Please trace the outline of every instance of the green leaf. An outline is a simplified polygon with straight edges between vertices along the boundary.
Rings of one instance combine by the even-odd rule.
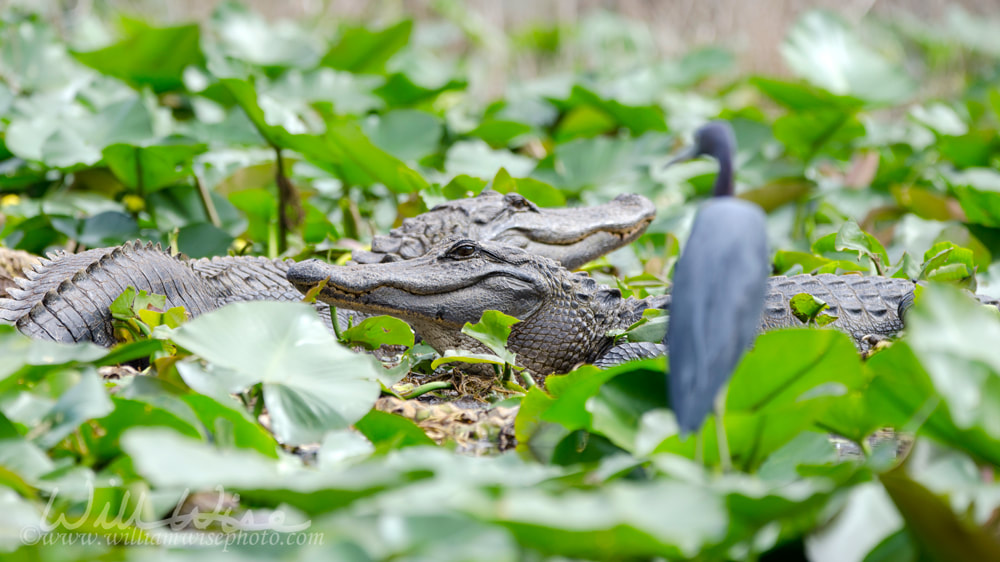
[[[937,242],[924,255],[925,260],[920,273],[919,279],[950,283],[974,292],[977,286],[974,272],[976,268],[972,250],[960,247],[950,242]]]
[[[847,398],[850,392],[862,389],[868,380],[863,374],[855,346],[847,335],[833,330],[786,329],[765,333],[758,337],[754,346],[737,367],[728,385],[724,413],[725,429],[733,461],[746,470],[753,470],[772,452],[781,447]],[[704,441],[703,451],[707,462],[718,463],[718,448],[715,425],[718,419],[714,415],[709,417],[701,431]],[[694,438],[682,442],[676,433],[659,445],[656,450],[674,452],[693,458],[695,451]],[[793,355],[787,350],[798,350]]]
[[[759,90],[777,103],[795,112],[802,112],[820,109],[829,109],[833,107],[846,111],[856,110],[865,105],[863,101],[850,96],[841,96],[835,95],[828,91],[807,84],[785,81],[764,77],[755,77],[750,80]]]
[[[310,306],[297,303],[273,302],[247,302],[233,304],[197,318],[175,330],[170,337],[173,341],[218,366],[233,370],[243,389],[262,382],[265,404],[268,408],[276,437],[283,443],[299,444],[319,441],[325,432],[343,428],[359,419],[372,407],[379,391],[375,368],[370,358],[353,353],[337,343]]]
[[[986,309],[957,289],[944,286],[932,285],[925,288],[907,315],[908,341],[930,376],[936,390],[947,405],[956,426],[961,429],[980,429],[995,440],[1000,440],[1000,392],[1000,351],[994,343],[1000,340],[1000,320],[995,310]]]
[[[507,350],[507,340],[510,336],[511,328],[514,324],[520,321],[516,318],[494,310],[483,311],[480,321],[474,324],[466,323],[462,328],[462,333],[471,337],[482,343],[497,355],[508,363],[514,364],[514,354]]]
[[[360,345],[369,350],[374,350],[383,345],[399,345],[410,347],[414,346],[415,338],[413,332],[409,325],[400,319],[388,316],[376,316],[367,318],[360,323],[342,332],[341,337],[350,345]]]
[[[218,4],[212,15],[212,27],[219,38],[217,45],[223,50],[224,54],[257,65],[274,68],[313,68],[319,59],[321,54],[321,43],[299,25],[289,25],[284,21],[270,22],[260,15],[251,11],[239,2],[224,2]],[[215,75],[226,69],[220,62],[221,57],[215,57],[211,62],[210,68]]]
[[[177,236],[177,246],[179,251],[191,258],[198,258],[222,255],[226,255],[234,239],[232,235],[210,223],[205,222],[186,225],[179,230]]]
[[[243,404],[234,398],[219,400],[201,394],[189,393],[182,396],[181,400],[188,404],[205,429],[214,436],[213,442],[220,448],[233,447],[237,448],[252,449],[266,456],[274,458],[278,457],[278,447],[273,437],[251,416],[247,412]],[[223,435],[229,436],[229,440],[223,439]]]
[[[470,137],[476,137],[483,140],[492,148],[504,148],[511,144],[512,141],[523,135],[530,133],[533,129],[530,125],[514,121],[498,120],[488,119],[481,122],[472,130],[467,133]]]
[[[442,124],[434,115],[419,110],[394,110],[377,117],[371,117],[363,122],[362,129],[374,145],[402,161],[417,161],[437,151],[443,134]]]
[[[447,173],[453,175],[465,175],[481,178],[493,178],[501,168],[505,168],[512,177],[525,177],[534,169],[536,164],[534,160],[505,150],[493,150],[484,142],[477,140],[456,141],[447,151],[444,167]]]
[[[126,19],[122,22],[127,36],[116,44],[94,51],[73,53],[77,60],[103,74],[116,77],[137,88],[148,86],[156,93],[184,89],[183,74],[188,66],[200,66],[205,63],[200,44],[201,32],[198,25],[184,25],[173,27],[153,27],[136,20]]]
[[[855,144],[865,136],[866,130],[854,113],[839,109],[826,108],[787,114],[777,119],[773,126],[774,137],[783,143],[789,153],[802,159],[808,161],[820,154],[829,153],[838,157],[847,158],[854,152]]]
[[[321,65],[358,74],[369,73],[384,73],[385,64],[391,57],[408,43],[413,25],[412,20],[405,20],[376,32],[363,27],[351,27],[344,30],[336,44],[328,51],[321,61]]]
[[[127,214],[115,211],[106,211],[83,220],[79,233],[76,237],[77,241],[85,245],[93,247],[104,247],[118,245],[136,238],[140,235],[139,229],[135,219]]]
[[[840,95],[852,95],[872,103],[888,103],[905,101],[914,93],[917,86],[901,64],[891,61],[878,52],[866,46],[861,37],[853,32],[842,19],[830,12],[820,11],[811,11],[802,16],[791,29],[781,49],[782,55],[793,71],[818,86]]]
[[[971,168],[947,178],[949,183],[956,194],[963,210],[968,218],[968,222],[996,228],[1000,226],[1000,174],[992,169],[980,168]]]
[[[419,427],[410,420],[400,416],[376,410],[372,410],[357,422],[354,427],[363,434],[376,448],[375,454],[385,454],[390,451],[413,446],[432,446],[436,444]]]
[[[367,186],[380,183],[397,193],[410,193],[425,189],[429,186],[422,176],[394,157],[373,144],[355,123],[339,120],[327,121],[327,130],[324,136],[320,138],[298,135],[291,146],[318,165],[330,170],[349,184]]]
[[[90,369],[82,372],[79,381],[62,395],[55,404],[43,417],[40,425],[32,430],[33,442],[43,449],[50,449],[88,420],[105,416],[113,410],[113,406],[104,389],[102,382],[94,370]]]
[[[1000,546],[990,533],[955,513],[949,503],[906,475],[903,471],[898,469],[878,477],[906,522],[914,540],[919,543],[932,559],[943,560],[1000,560]]]
[[[830,307],[826,302],[819,298],[807,293],[801,293],[793,296],[790,300],[789,305],[794,316],[804,324],[814,323],[820,326],[823,326],[837,319],[837,317],[822,312]]]
[[[882,271],[890,265],[887,253],[879,241],[861,229],[855,221],[846,221],[837,232],[834,241],[834,251],[857,251],[871,259],[875,263],[877,270]]]
[[[106,147],[103,152],[104,161],[120,181],[130,188],[136,189],[143,194],[163,188],[191,177],[193,173],[191,169],[193,158],[207,150],[207,146],[203,144],[166,144],[166,140],[159,144],[140,146],[118,143]]]
[[[271,109],[270,116],[261,106],[262,99],[252,84],[247,81],[233,78],[223,78],[219,81],[244,111],[254,127],[270,146],[282,148],[295,144],[289,128],[298,132],[304,128],[298,117],[281,111],[281,107],[268,100],[264,103]]]

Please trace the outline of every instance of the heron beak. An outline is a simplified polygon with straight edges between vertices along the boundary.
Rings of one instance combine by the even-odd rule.
[[[668,167],[681,162],[691,160],[699,155],[697,146],[691,146],[686,148],[672,158],[664,167]]]

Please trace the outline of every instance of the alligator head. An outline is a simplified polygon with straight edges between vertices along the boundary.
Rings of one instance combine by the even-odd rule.
[[[357,263],[378,263],[416,258],[423,255],[440,242],[457,236],[479,240],[495,240],[554,260],[568,268],[573,269],[634,240],[644,231],[655,215],[655,208],[649,200],[637,194],[621,195],[609,202],[599,206],[555,209],[538,207],[517,193],[502,194],[488,189],[476,197],[444,203],[417,217],[404,220],[402,226],[385,236],[378,236],[373,240],[371,252],[356,252],[354,258]]]
[[[593,361],[611,345],[608,330],[627,326],[639,318],[645,306],[639,301],[622,299],[619,290],[600,286],[586,274],[570,272],[552,260],[500,242],[463,239],[444,243],[422,257],[398,262],[334,266],[315,260],[300,262],[289,269],[287,277],[301,292],[306,292],[317,284],[326,281],[316,298],[332,305],[373,314],[387,314],[406,320],[434,349],[481,349],[481,345],[459,332],[466,322],[478,322],[485,310],[497,310],[522,320],[512,327],[508,348],[517,354],[517,363],[541,375],[568,371],[578,363]]]

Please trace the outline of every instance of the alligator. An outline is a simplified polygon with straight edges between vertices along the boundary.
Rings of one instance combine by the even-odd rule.
[[[92,341],[109,347],[115,343],[108,306],[127,286],[167,296],[167,306],[184,306],[192,317],[235,301],[260,300],[299,301],[303,297],[284,276],[294,261],[256,257],[219,257],[194,260],[177,257],[159,247],[133,242],[118,247],[94,249],[77,254],[57,253],[24,272],[25,279],[14,280],[20,288],[10,288],[6,299],[0,298],[0,322],[15,323],[25,334],[60,341]],[[479,196],[445,203],[405,222],[387,235],[374,237],[371,252],[359,252],[353,257],[361,262],[397,262],[413,257],[440,238],[457,235],[496,239],[557,260],[574,268],[636,239],[651,221],[656,211],[649,199],[633,194],[623,195],[601,206],[559,209],[540,209],[518,194],[483,191]],[[338,310],[338,321],[343,325],[354,312]],[[328,323],[332,323],[327,305],[316,307]]]
[[[540,208],[517,193],[502,194],[488,189],[476,197],[445,202],[414,218],[405,219],[400,226],[387,235],[374,237],[370,252],[354,252],[352,256],[356,264],[381,263],[411,259],[422,256],[442,241],[461,237],[478,240],[492,240],[555,260],[570,269],[575,269],[636,239],[655,217],[655,207],[648,199],[636,194],[623,194],[606,204],[588,207],[564,208]]]
[[[407,321],[439,353],[448,349],[485,350],[483,345],[459,331],[466,322],[477,322],[485,310],[497,310],[521,320],[513,326],[507,343],[518,365],[540,375],[566,372],[583,363],[607,365],[630,359],[653,356],[667,351],[661,344],[638,342],[617,345],[609,332],[626,328],[641,318],[644,309],[656,307],[669,308],[670,295],[642,299],[624,298],[619,290],[600,285],[585,273],[571,273],[555,261],[495,242],[466,239],[444,243],[420,258],[399,262],[332,266],[315,259],[294,264],[287,272],[288,278],[302,293],[325,281],[316,299],[334,305],[373,314],[387,314]],[[915,287],[912,281],[894,278],[823,274],[770,277],[760,330],[803,325],[790,309],[789,300],[798,293],[809,293],[828,302],[828,313],[837,318],[827,326],[848,332],[861,352],[869,349],[876,339],[890,336],[902,329],[900,310]]]

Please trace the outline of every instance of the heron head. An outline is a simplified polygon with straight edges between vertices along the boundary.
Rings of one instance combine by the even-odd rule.
[[[694,144],[681,152],[668,162],[667,166],[702,156],[710,156],[721,162],[725,159],[731,158],[735,148],[735,137],[729,122],[718,120],[707,123],[696,130],[694,136]]]

